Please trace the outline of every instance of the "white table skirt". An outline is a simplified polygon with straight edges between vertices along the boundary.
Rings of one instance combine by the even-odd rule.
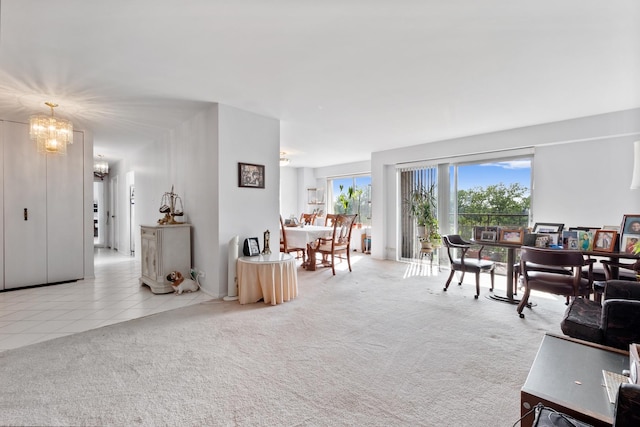
[[[240,304],[253,303],[263,299],[265,304],[270,304],[274,305],[288,301],[296,297],[298,293],[297,274],[295,259],[291,254],[273,253],[269,255],[261,255],[253,257],[242,257],[237,260],[238,294]]]

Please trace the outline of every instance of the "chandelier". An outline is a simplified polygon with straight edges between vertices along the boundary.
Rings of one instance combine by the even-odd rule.
[[[34,115],[30,117],[30,136],[31,140],[36,142],[38,152],[57,154],[66,154],[67,144],[73,144],[73,126],[70,121],[63,119],[54,117],[54,109],[58,104],[45,101],[45,105],[49,106],[51,110],[50,116],[43,114]]]
[[[109,168],[108,162],[104,160],[103,155],[98,155],[98,158],[94,159],[94,163],[93,167],[94,175],[95,176],[101,179],[102,179],[108,174]]]

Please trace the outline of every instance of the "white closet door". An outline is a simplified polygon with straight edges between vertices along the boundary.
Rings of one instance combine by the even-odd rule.
[[[84,154],[83,133],[74,131],[74,143],[67,146],[67,154],[63,156],[47,155],[47,249],[48,253],[47,262],[47,282],[52,283],[64,281],[82,279],[84,275],[83,214],[83,184]]]
[[[36,151],[36,143],[29,140],[29,125],[5,122],[4,129],[4,251],[5,289],[41,284],[47,282],[46,211],[46,157]]]

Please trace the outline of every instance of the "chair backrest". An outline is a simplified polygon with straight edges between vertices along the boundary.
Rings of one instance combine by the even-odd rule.
[[[333,227],[332,244],[332,248],[338,245],[346,245],[348,249],[350,246],[350,242],[351,232],[357,216],[357,214],[336,214],[334,220]]]
[[[585,262],[583,254],[579,251],[548,249],[532,247],[526,247],[522,246],[520,253],[520,258],[522,262],[557,267],[581,267],[585,266]]]
[[[316,216],[316,213],[306,214],[308,213],[302,213],[300,218],[300,222],[303,224],[308,225],[314,225],[315,220]]]
[[[280,243],[281,244],[284,251],[286,252],[287,249],[286,236],[284,223],[281,214],[280,217],[280,230],[281,234]]]
[[[447,253],[450,263],[453,264],[455,258],[455,249],[461,249],[462,251],[461,258],[463,258],[470,246],[469,242],[464,241],[460,235],[443,235],[442,238],[443,242],[447,248]]]
[[[337,215],[335,214],[326,214],[325,219],[325,226],[333,226],[334,224],[335,219]]]

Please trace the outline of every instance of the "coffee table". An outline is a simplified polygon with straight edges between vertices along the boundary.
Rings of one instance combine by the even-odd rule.
[[[612,426],[615,405],[610,403],[604,383],[602,370],[620,373],[629,367],[629,355],[625,351],[563,336],[558,336],[546,333],[543,338],[537,354],[521,392],[521,416],[527,414],[536,404],[540,403],[595,426]],[[521,426],[531,426],[534,418],[533,412],[522,420]]]

